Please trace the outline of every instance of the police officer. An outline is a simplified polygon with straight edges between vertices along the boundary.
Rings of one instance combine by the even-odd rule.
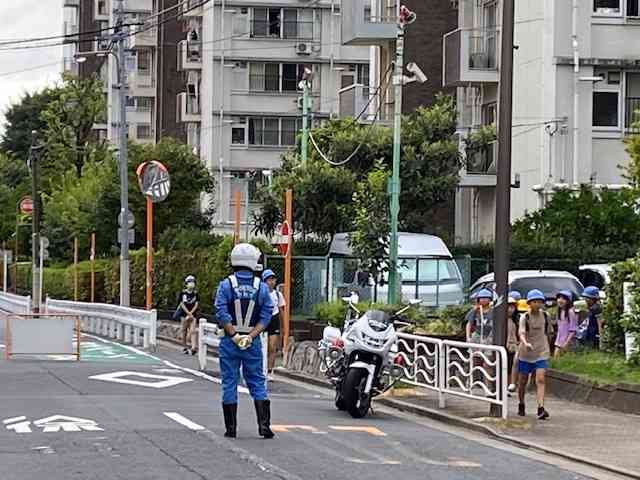
[[[243,243],[235,246],[231,253],[231,263],[234,273],[220,283],[215,300],[216,317],[225,334],[220,343],[219,350],[223,392],[223,410],[226,430],[225,437],[236,438],[238,397],[237,390],[241,367],[246,384],[254,401],[258,424],[258,433],[265,438],[273,438],[274,434],[270,428],[270,402],[267,397],[266,380],[264,376],[262,346],[259,336],[267,327],[271,319],[273,307],[268,288],[255,273],[261,270],[259,263],[262,252],[250,244]]]

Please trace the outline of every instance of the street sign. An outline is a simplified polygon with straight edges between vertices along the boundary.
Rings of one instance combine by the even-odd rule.
[[[153,203],[158,203],[163,201],[168,197],[170,190],[170,177],[167,168],[161,163],[157,161],[150,161],[139,165],[137,169],[137,174],[140,188],[143,194],[151,199]]]
[[[282,256],[286,256],[288,252],[290,240],[290,228],[289,223],[285,221],[282,226],[280,230],[280,235],[277,241],[277,247]]]
[[[132,212],[128,210],[127,215],[127,225],[129,229],[133,228],[135,224],[135,218]],[[123,216],[121,211],[118,216],[118,223],[120,227],[123,227]]]
[[[131,244],[135,243],[135,230],[129,228],[128,233],[128,243]],[[118,242],[121,242],[122,236],[122,228],[118,228]]]
[[[29,197],[24,197],[20,200],[19,205],[20,212],[26,215],[31,215],[33,212],[34,207],[33,200]]]

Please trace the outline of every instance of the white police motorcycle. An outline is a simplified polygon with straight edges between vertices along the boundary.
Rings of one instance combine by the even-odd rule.
[[[421,300],[411,300],[410,305],[391,315],[379,310],[369,310],[363,314],[356,308],[359,298],[355,292],[349,297],[342,298],[348,304],[343,333],[338,328],[329,326],[324,329],[323,338],[319,343],[319,351],[322,361],[322,369],[336,389],[335,404],[339,410],[346,410],[355,418],[365,417],[370,408],[372,399],[390,389],[404,374],[402,356],[398,354],[397,336],[395,324],[410,325],[400,320],[400,316],[414,305],[421,304]]]

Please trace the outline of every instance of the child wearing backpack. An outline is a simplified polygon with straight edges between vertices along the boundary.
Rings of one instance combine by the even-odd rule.
[[[557,332],[555,344],[554,358],[559,358],[561,354],[575,349],[575,339],[578,320],[578,316],[573,306],[573,296],[571,292],[566,290],[558,291],[557,298],[557,318],[556,316]]]
[[[548,419],[549,415],[544,406],[545,392],[545,375],[550,355],[549,334],[549,320],[548,315],[543,309],[546,300],[544,294],[539,290],[535,289],[528,292],[527,299],[529,310],[520,317],[519,328],[520,343],[518,364],[519,376],[519,401],[518,412],[519,416],[525,416],[525,392],[530,373],[535,375],[538,408],[536,417],[540,420]]]

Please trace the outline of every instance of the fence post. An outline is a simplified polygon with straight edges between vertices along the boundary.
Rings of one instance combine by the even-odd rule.
[[[198,331],[198,359],[200,367],[202,371],[206,369],[207,345],[205,341],[205,324],[207,323],[206,319],[202,318],[199,320]]]
[[[150,338],[150,342],[151,350],[155,352],[157,349],[157,310],[153,309],[151,312],[151,322],[149,332]]]
[[[438,402],[439,408],[446,408],[445,386],[446,388],[446,374],[448,367],[448,363],[447,361],[448,355],[445,355],[445,351],[446,347],[443,341],[441,340],[437,343],[438,352],[437,356],[438,366]]]

